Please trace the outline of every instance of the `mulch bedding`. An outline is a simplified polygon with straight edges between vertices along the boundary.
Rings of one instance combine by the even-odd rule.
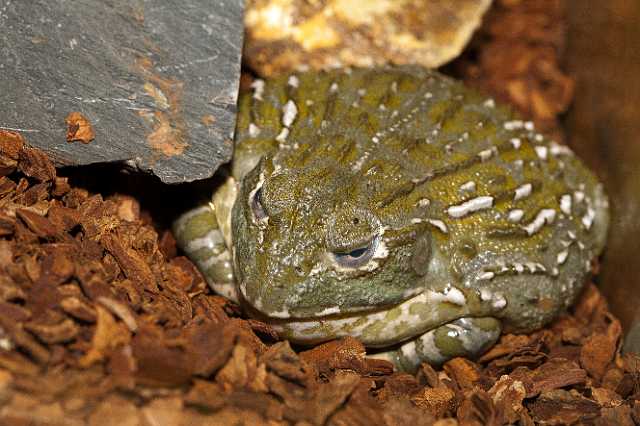
[[[156,229],[136,198],[124,195],[102,196],[71,184],[68,178],[60,176],[44,153],[28,147],[20,134],[0,130],[0,425],[282,425],[440,425],[568,424],[627,425],[640,424],[640,356],[620,354],[621,327],[595,286],[589,283],[573,310],[546,328],[528,335],[504,335],[496,346],[476,361],[456,357],[437,370],[426,364],[414,375],[396,372],[388,362],[367,359],[362,344],[350,337],[305,350],[280,340],[267,324],[244,318],[239,308],[211,292],[192,263],[177,253],[170,231]],[[559,1],[511,1],[498,2],[472,46],[473,54],[460,59],[451,69],[468,81],[517,106],[550,133],[558,133],[557,116],[569,102],[550,93],[571,93],[572,83],[558,68],[560,37],[548,37],[563,23]],[[497,48],[514,36],[523,44],[519,50]],[[494,65],[519,63],[519,73]],[[516,84],[497,85],[500,80]]]

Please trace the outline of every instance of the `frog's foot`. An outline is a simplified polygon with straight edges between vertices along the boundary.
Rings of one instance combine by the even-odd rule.
[[[502,328],[500,321],[491,317],[476,318],[470,317],[464,317],[456,320],[425,333],[393,350],[369,355],[374,358],[385,359],[392,362],[400,370],[411,372],[415,371],[423,361],[430,364],[439,365],[454,357],[477,357],[498,341]]]
[[[226,245],[216,217],[215,209],[212,204],[206,204],[183,213],[173,224],[173,231],[179,247],[194,261],[204,276],[207,282],[215,292],[234,301],[238,301],[237,291],[235,286],[231,261],[231,254]]]

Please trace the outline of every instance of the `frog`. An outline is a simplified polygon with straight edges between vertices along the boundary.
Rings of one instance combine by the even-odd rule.
[[[305,347],[352,335],[366,346],[368,356],[392,361],[399,370],[415,371],[423,361],[437,366],[455,357],[477,357],[494,345],[503,333],[525,333],[543,327],[572,305],[592,270],[592,262],[604,249],[609,219],[608,202],[603,186],[567,146],[552,141],[511,109],[449,77],[414,65],[298,72],[268,80],[256,79],[239,98],[234,157],[210,199],[178,217],[173,230],[180,247],[199,267],[213,291],[240,304],[248,315],[270,325],[282,338]]]

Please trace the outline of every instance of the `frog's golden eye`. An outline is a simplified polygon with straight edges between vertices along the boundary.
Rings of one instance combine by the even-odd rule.
[[[346,268],[357,268],[366,264],[373,256],[379,243],[379,237],[375,236],[366,246],[357,247],[347,252],[333,252],[334,258],[339,265]]]
[[[251,198],[250,203],[251,209],[253,213],[254,217],[256,221],[260,221],[268,217],[268,215],[263,205],[262,196],[262,186],[256,190]]]

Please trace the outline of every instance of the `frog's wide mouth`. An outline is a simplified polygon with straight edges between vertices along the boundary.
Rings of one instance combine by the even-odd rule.
[[[486,292],[481,295],[473,291],[467,291],[454,286],[447,286],[439,290],[421,290],[416,294],[409,295],[406,299],[396,304],[373,308],[339,312],[325,308],[316,310],[316,316],[309,315],[303,316],[292,315],[292,312],[276,312],[276,315],[256,309],[254,305],[245,300],[248,314],[272,326],[282,337],[301,344],[314,344],[329,340],[346,336],[356,337],[369,347],[385,347],[415,336],[463,317],[495,316],[507,306],[506,298],[500,293],[490,294]]]
[[[385,347],[413,337],[445,324],[470,315],[471,307],[467,305],[457,305],[456,308],[439,309],[439,304],[443,303],[442,293],[426,290],[396,305],[365,311],[354,312],[346,314],[333,314],[320,317],[294,318],[296,317],[283,318],[265,317],[259,312],[257,318],[269,324],[282,337],[300,344],[316,344],[325,341],[346,336],[350,336],[360,339],[366,346],[375,347]],[[256,312],[250,312],[251,316]]]
[[[259,298],[254,300],[247,296],[246,285],[240,283],[239,288],[242,301],[245,308],[251,316],[261,319],[266,322],[282,321],[282,322],[335,319],[346,318],[354,316],[361,316],[378,312],[391,310],[414,298],[424,292],[424,288],[415,288],[406,290],[401,297],[393,302],[375,306],[364,306],[342,307],[337,305],[329,306],[324,305],[310,306],[296,306],[294,303],[288,306],[282,306],[276,309],[271,308]]]

